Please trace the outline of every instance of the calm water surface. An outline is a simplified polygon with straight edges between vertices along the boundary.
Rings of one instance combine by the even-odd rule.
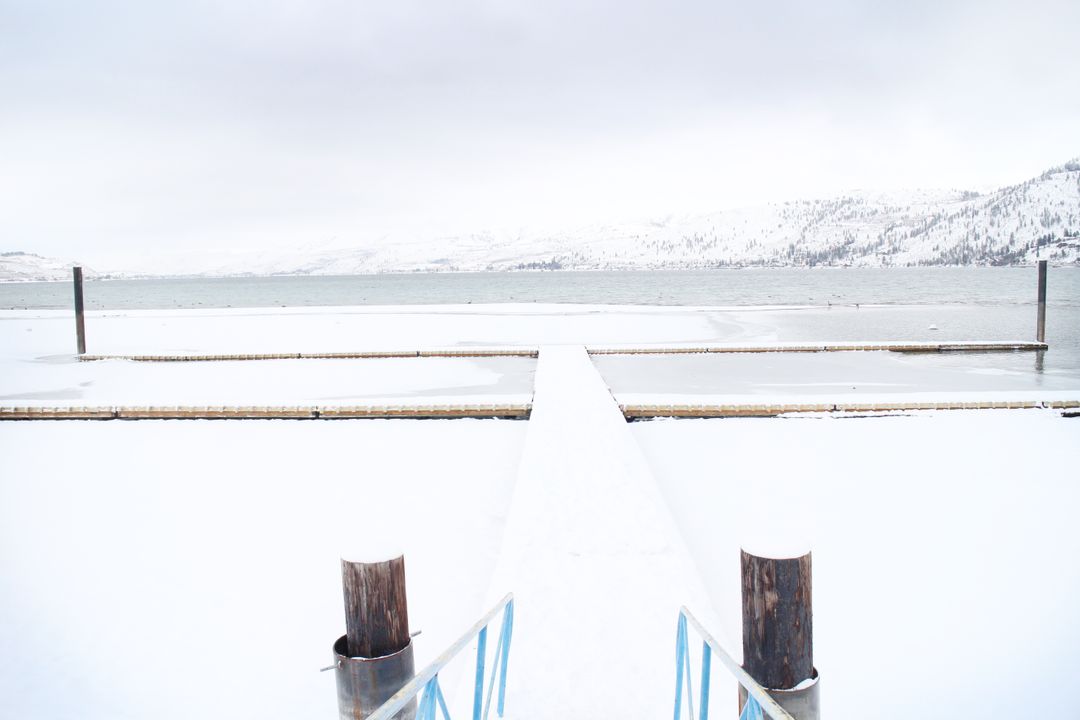
[[[780,341],[847,340],[1034,340],[1036,275],[1035,268],[964,268],[793,268],[685,271],[466,273],[345,276],[210,278],[87,281],[85,292],[87,309],[97,310],[342,306],[489,303],[575,303],[613,305],[728,306],[797,305],[806,309],[762,319],[777,327]],[[1080,267],[1056,267],[1049,269],[1047,333],[1051,348],[1037,371],[1080,376]],[[63,309],[72,307],[71,283],[0,283],[0,309]],[[858,306],[876,305],[872,312],[851,312]],[[987,363],[1000,364],[1003,357],[987,355]],[[1031,361],[1026,355],[1012,360],[1026,366]]]
[[[396,274],[356,276],[213,278],[87,281],[85,294],[87,309],[132,309],[490,303],[520,302],[610,304],[691,305],[959,304],[974,305],[1010,305],[1035,303],[1035,268],[778,268],[764,269],[681,271]],[[70,283],[0,283],[0,308],[66,308],[72,305]],[[1069,267],[1050,270],[1050,303],[1080,306],[1080,268]]]

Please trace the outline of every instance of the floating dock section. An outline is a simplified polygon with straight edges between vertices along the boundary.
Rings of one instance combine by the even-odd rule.
[[[163,407],[0,407],[0,421],[39,420],[265,420],[400,419],[457,419],[472,418],[495,419],[528,419],[532,404],[490,404],[442,405],[320,406],[316,407],[269,406]]]
[[[529,419],[532,403],[515,403],[325,406],[211,406],[7,407],[0,407],[0,420],[273,419],[335,419],[402,418],[425,419],[474,418]],[[863,414],[932,410],[1051,409],[1074,411],[1080,408],[1080,401],[1072,399],[1048,400],[976,400],[910,401],[875,398],[871,401],[790,403],[737,402],[685,404],[634,402],[618,406],[626,420],[668,417],[687,418],[769,417],[806,413]],[[634,346],[576,346],[589,355],[640,355],[756,353],[896,352],[901,353],[971,353],[1042,351],[1049,347],[1043,342],[981,341],[928,343],[924,342],[791,343],[744,345],[720,344],[679,345],[665,344]],[[168,363],[314,359],[455,358],[539,357],[538,346],[479,346],[401,350],[375,350],[309,353],[81,355],[80,361],[119,360]]]
[[[587,347],[588,355],[686,354],[707,353],[802,353],[872,351],[911,353],[986,352],[1012,352],[1048,350],[1048,344],[1041,342],[1001,341],[927,343],[921,342],[859,343],[824,343],[749,345],[729,345],[715,344],[693,345],[595,346]],[[316,353],[303,352],[287,353],[205,354],[88,354],[78,356],[81,361],[123,360],[139,362],[193,362],[313,359],[366,359],[439,357],[466,358],[519,357],[538,358],[538,347],[501,346],[497,347],[469,347],[404,350],[376,350]]]
[[[691,405],[677,404],[625,404],[619,406],[627,420],[659,418],[714,418],[773,417],[790,414],[825,413],[867,414],[893,412],[939,410],[1042,409],[1071,410],[1080,408],[1080,400],[1020,401],[971,401],[907,402],[900,400],[894,402],[852,402],[796,404],[768,404],[736,403]]]
[[[116,354],[94,355],[80,355],[79,360],[87,362],[110,360],[124,360],[138,362],[196,362],[313,359],[368,359],[442,357],[465,358],[516,357],[537,358],[538,352],[537,348],[507,348],[460,348],[413,350],[381,350],[346,352],[302,353],[210,354],[148,354],[132,355]]]
[[[1011,352],[1048,350],[1048,344],[1040,342],[980,341],[976,342],[954,342],[936,343],[914,342],[886,343],[824,343],[756,345],[720,345],[714,344],[690,346],[654,345],[635,347],[616,346],[606,347],[589,347],[589,355],[683,354],[716,353],[804,353],[865,351],[871,352],[930,353],[963,352]]]

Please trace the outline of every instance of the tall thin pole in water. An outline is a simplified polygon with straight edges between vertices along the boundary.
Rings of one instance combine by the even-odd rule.
[[[86,353],[86,343],[84,317],[83,284],[83,276],[81,267],[75,266],[73,270],[74,294],[74,303],[76,326],[78,355],[82,355]]]
[[[1038,263],[1038,305],[1037,328],[1037,341],[1041,343],[1045,341],[1046,299],[1047,275],[1047,260],[1040,260]]]

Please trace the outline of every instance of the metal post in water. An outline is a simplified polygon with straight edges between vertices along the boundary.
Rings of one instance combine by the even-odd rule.
[[[86,344],[84,314],[83,283],[82,267],[76,266],[73,269],[74,297],[74,305],[76,325],[77,341],[77,350],[79,355],[86,354]]]
[[[1046,299],[1047,275],[1047,260],[1041,260],[1037,262],[1038,272],[1038,297],[1037,334],[1037,341],[1041,343],[1045,342]]]

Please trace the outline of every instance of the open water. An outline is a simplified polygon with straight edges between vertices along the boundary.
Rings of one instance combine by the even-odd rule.
[[[87,310],[118,310],[493,303],[575,303],[603,305],[732,306],[800,305],[805,311],[789,313],[780,320],[780,341],[845,340],[1035,340],[1036,274],[1034,267],[936,267],[932,268],[788,268],[677,271],[463,273],[158,279],[86,281],[85,296]],[[1049,269],[1047,339],[1052,348],[1038,369],[1080,377],[1080,267],[1055,267]],[[52,283],[0,283],[0,309],[63,309],[73,307],[70,282]],[[874,305],[873,312],[850,313],[849,309]]]
[[[158,279],[87,281],[85,292],[87,309],[136,309],[490,303],[494,302],[680,305],[742,305],[915,304],[1011,305],[1034,304],[1036,295],[1035,268],[944,267],[940,268],[796,268],[678,271],[461,273]],[[0,283],[0,308],[68,308],[72,304],[70,283]],[[1051,268],[1048,287],[1051,304],[1080,307],[1080,267]]]

